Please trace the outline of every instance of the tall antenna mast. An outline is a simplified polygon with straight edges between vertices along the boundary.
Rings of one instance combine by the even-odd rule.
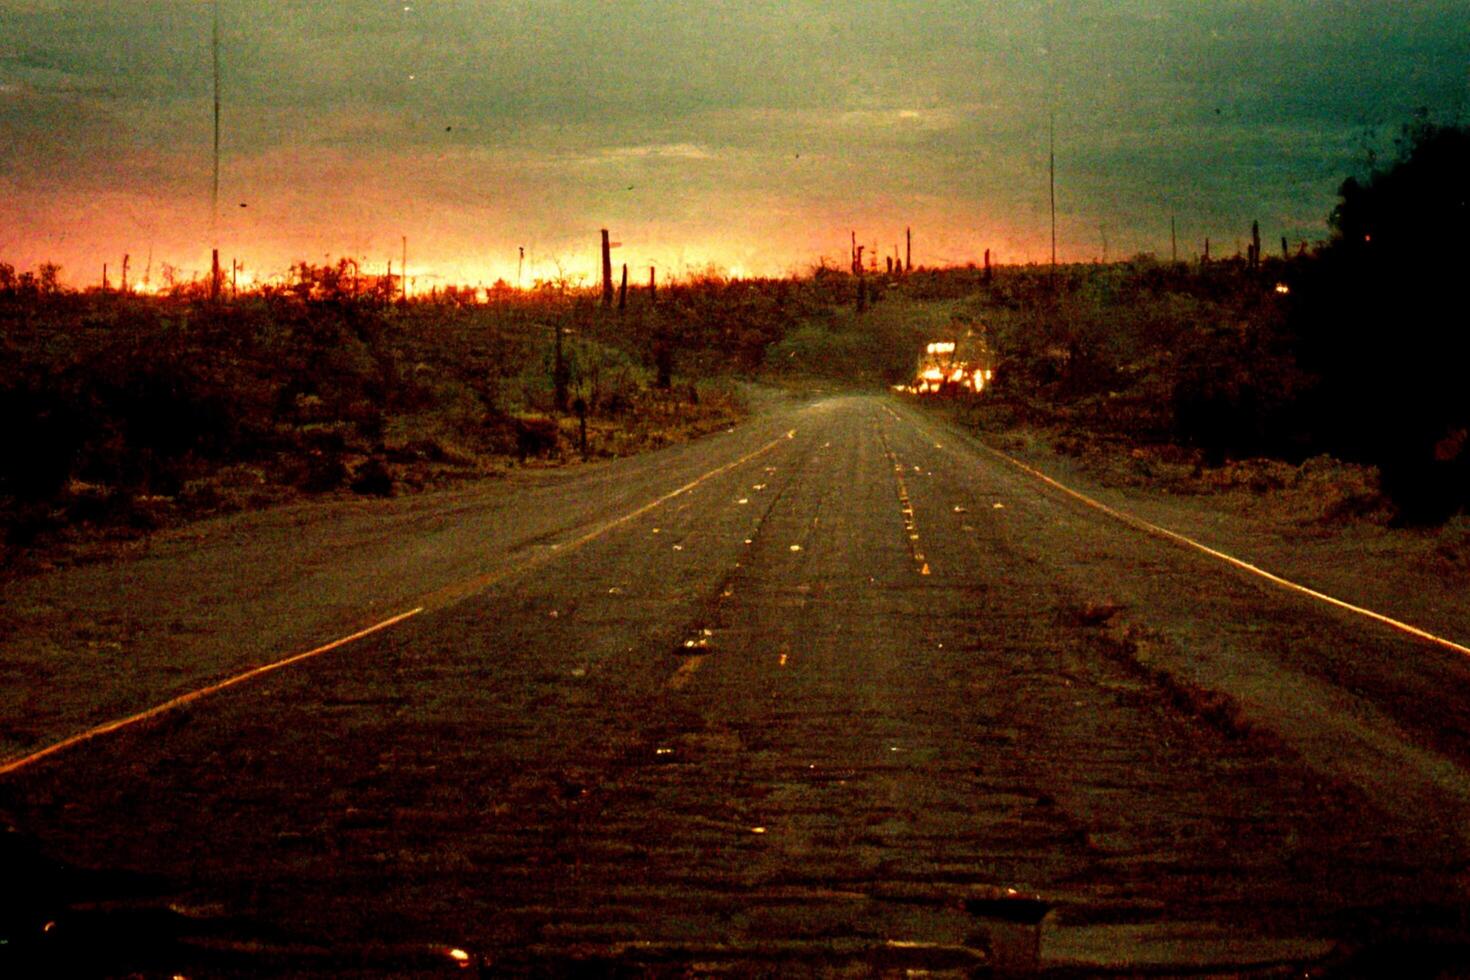
[[[1055,112],[1053,108],[1049,116],[1049,187],[1050,209],[1051,266],[1054,275],[1057,260],[1056,235],[1055,157]]]
[[[1055,8],[1054,0],[1048,0],[1044,16],[1045,48],[1047,63],[1048,152],[1048,162],[1051,259],[1051,276],[1054,282],[1057,262],[1055,160],[1056,99]]]
[[[211,210],[211,242],[214,247],[218,246],[217,231],[220,172],[220,120],[221,116],[219,30],[219,1],[213,1],[212,59],[213,63],[213,164]]]
[[[211,256],[211,275],[209,295],[212,302],[218,301],[221,281],[219,260],[218,235],[220,158],[220,73],[219,38],[219,0],[213,0],[212,51],[213,73],[213,160],[210,222]]]

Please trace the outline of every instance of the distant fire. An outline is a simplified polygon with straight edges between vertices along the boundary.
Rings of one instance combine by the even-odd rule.
[[[977,394],[983,391],[994,377],[994,357],[985,340],[983,328],[979,330],[967,327],[962,334],[951,340],[936,340],[927,344],[919,363],[914,381],[908,385],[895,386],[901,390],[921,395],[958,394],[962,393]]]

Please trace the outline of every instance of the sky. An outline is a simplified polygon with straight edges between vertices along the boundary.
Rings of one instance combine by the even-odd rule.
[[[778,275],[847,263],[851,236],[889,256],[911,227],[916,265],[977,263],[988,247],[998,263],[1049,259],[1048,149],[1054,126],[1058,250],[1063,261],[1171,253],[1171,218],[1181,255],[1234,253],[1259,219],[1266,244],[1322,239],[1340,180],[1364,169],[1368,151],[1390,158],[1397,129],[1421,106],[1440,122],[1465,121],[1470,97],[1470,0],[449,0],[218,0],[221,114],[220,193],[213,208],[213,3],[208,0],[0,0],[0,259],[23,269],[54,260],[72,285],[90,284],[131,255],[132,281],[207,270],[212,242],[251,279],[280,275],[294,262],[354,257],[370,272],[401,265],[404,237],[413,285],[596,279],[600,228],[609,228],[635,280],[701,272]]]

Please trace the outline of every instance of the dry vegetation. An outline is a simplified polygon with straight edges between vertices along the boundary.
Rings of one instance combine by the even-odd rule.
[[[639,331],[653,315],[619,317],[599,312],[580,295],[543,295],[485,304],[423,301],[405,305],[287,291],[244,297],[217,307],[187,294],[161,298],[15,289],[0,293],[0,409],[6,421],[0,455],[0,516],[7,560],[73,540],[141,533],[182,520],[313,495],[387,495],[500,472],[515,465],[553,465],[583,458],[577,404],[586,407],[588,458],[637,452],[732,425],[744,412],[740,389],[721,374],[685,374],[661,389],[639,354]],[[561,330],[567,405],[556,406],[554,337]]]
[[[214,305],[195,282],[157,298],[63,289],[54,265],[22,275],[0,262],[0,521],[7,560],[40,543],[104,528],[140,533],[178,520],[312,494],[383,494],[582,457],[577,405],[585,409],[589,457],[634,453],[730,425],[743,411],[738,378],[795,386],[883,386],[909,380],[925,340],[982,329],[999,357],[996,381],[979,402],[959,407],[972,424],[1038,437],[1114,482],[1145,482],[1177,492],[1280,492],[1316,519],[1441,522],[1470,505],[1470,402],[1462,379],[1470,335],[1445,313],[1469,254],[1464,174],[1470,173],[1470,130],[1418,124],[1406,128],[1399,162],[1343,185],[1332,242],[1310,254],[1268,259],[1259,253],[1192,266],[1142,257],[1115,265],[929,270],[858,277],[824,267],[801,279],[728,280],[713,275],[627,295],[626,307],[603,308],[592,293],[552,286],[534,292],[445,290],[430,298],[395,303],[393,279],[359,279],[351,265],[296,268],[293,283]]]

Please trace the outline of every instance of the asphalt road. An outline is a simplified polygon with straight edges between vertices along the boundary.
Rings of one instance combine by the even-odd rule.
[[[849,396],[772,409],[731,433],[631,461],[523,478],[427,500],[243,519],[162,543],[147,557],[31,583],[9,596],[3,756],[14,759],[75,733],[413,609],[422,612],[372,635],[0,775],[0,812],[15,828],[0,854],[25,873],[2,917],[16,968],[242,974],[612,971],[835,973],[962,971],[1357,972],[1393,964],[1465,964],[1470,672],[1464,657],[1282,589],[1080,504],[907,405],[883,397]],[[59,640],[78,621],[98,631],[91,647]]]

